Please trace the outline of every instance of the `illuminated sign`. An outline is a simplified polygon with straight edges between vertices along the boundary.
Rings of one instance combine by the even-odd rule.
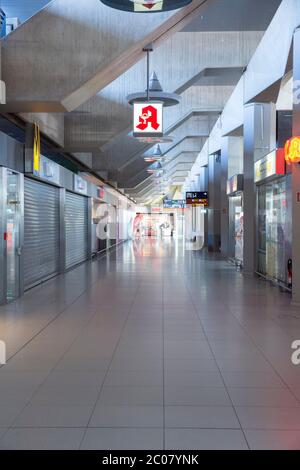
[[[285,166],[284,149],[279,149],[270,153],[262,159],[256,162],[255,163],[255,173],[254,177],[256,183],[265,180],[265,179],[279,175],[285,175]]]
[[[238,174],[233,176],[227,181],[227,195],[229,195],[234,194],[238,192],[243,191],[243,176],[242,174]]]
[[[33,151],[33,173],[34,175],[39,176],[40,170],[40,166],[41,148],[40,131],[39,127],[36,123],[34,126],[34,130]]]
[[[104,199],[105,195],[105,191],[103,187],[98,187],[97,190],[97,197],[100,199]]]
[[[156,3],[154,2],[148,1],[150,2],[144,1],[144,3],[143,4],[139,3],[134,3],[134,11],[137,12],[142,12],[157,11],[161,11],[163,8],[163,1],[160,1]]]
[[[87,194],[87,181],[78,175],[74,174],[74,191],[75,191],[82,194]]]
[[[181,209],[185,208],[186,204],[185,200],[177,200],[165,199],[163,205],[165,209]]]
[[[42,155],[41,154],[40,161],[40,177],[58,185],[60,184],[60,166]]]
[[[187,192],[186,195],[186,204],[189,205],[202,205],[206,207],[209,205],[208,194],[208,192]]]
[[[297,163],[300,162],[300,137],[298,136],[299,137],[294,137],[288,140],[285,145],[284,152],[285,160],[289,165],[293,163]]]
[[[163,136],[163,103],[151,103],[147,102],[145,103],[134,103],[134,129],[133,134],[135,137],[146,136]]]

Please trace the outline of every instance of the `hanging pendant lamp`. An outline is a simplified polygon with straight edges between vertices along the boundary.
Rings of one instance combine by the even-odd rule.
[[[144,161],[149,163],[156,162],[156,161],[163,162],[165,159],[162,152],[160,145],[158,144],[152,154],[147,156],[144,156]]]
[[[161,171],[162,170],[162,166],[160,162],[154,162],[147,170],[148,173],[155,174]]]
[[[143,102],[147,101],[148,102],[163,102],[164,107],[168,107],[178,105],[181,101],[181,96],[175,93],[170,93],[163,91],[162,87],[155,71],[154,70],[148,80],[149,86],[148,84],[148,89],[143,92],[139,92],[128,95],[127,99],[130,105],[134,105],[134,103]]]
[[[163,109],[167,106],[173,106],[179,104],[181,97],[178,95],[171,93],[167,93],[163,91],[159,81],[154,71],[150,77],[150,54],[153,50],[153,46],[150,42],[143,50],[147,56],[147,74],[146,79],[147,86],[145,92],[141,92],[132,94],[127,97],[129,104],[133,105],[134,111],[134,129],[133,136],[143,143],[149,144],[162,143],[168,143],[173,141],[172,136],[165,136],[163,133]]]
[[[156,13],[169,11],[178,9],[186,6],[192,2],[192,0],[101,0],[102,3],[112,8],[124,11],[136,13]]]

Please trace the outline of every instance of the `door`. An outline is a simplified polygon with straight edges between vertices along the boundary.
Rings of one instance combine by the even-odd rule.
[[[2,272],[2,279],[0,289],[0,302],[4,303],[12,301],[20,296],[22,287],[21,270],[21,259],[23,236],[23,175],[11,170],[2,167],[0,170],[1,189],[0,196],[1,200],[0,203],[1,209],[0,213],[1,237],[0,251]]]
[[[30,288],[60,273],[60,208],[59,189],[51,185],[39,182],[33,179],[25,178],[24,231],[24,284],[25,290]]]
[[[286,235],[287,203],[286,178],[281,178],[280,180],[276,181],[271,184],[267,185],[266,192],[266,268],[268,277],[272,278],[278,281],[286,282],[287,269],[286,264]]]
[[[65,223],[66,245],[66,258],[65,267],[68,269],[87,260],[88,256],[89,239],[88,220],[88,198],[77,194],[66,191],[65,208]]]

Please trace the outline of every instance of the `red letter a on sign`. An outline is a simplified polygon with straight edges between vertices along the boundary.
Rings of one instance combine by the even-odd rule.
[[[157,113],[157,109],[150,105],[142,109],[142,113],[139,118],[139,120],[140,124],[136,127],[143,131],[144,130],[148,127],[148,123],[155,130],[156,130],[161,126],[158,122]]]

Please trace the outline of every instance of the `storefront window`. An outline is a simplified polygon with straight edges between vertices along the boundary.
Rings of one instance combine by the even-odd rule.
[[[258,272],[264,275],[268,274],[267,273],[266,268],[266,186],[258,186],[258,245]]]
[[[229,201],[229,256],[237,262],[242,263],[243,261],[244,223],[244,219],[242,194],[239,194],[235,196],[230,196]]]
[[[259,272],[275,280],[287,283],[287,264],[288,260],[291,256],[291,214],[290,216],[291,205],[289,200],[290,194],[289,186],[291,180],[287,177],[268,184],[258,187],[258,268]]]

